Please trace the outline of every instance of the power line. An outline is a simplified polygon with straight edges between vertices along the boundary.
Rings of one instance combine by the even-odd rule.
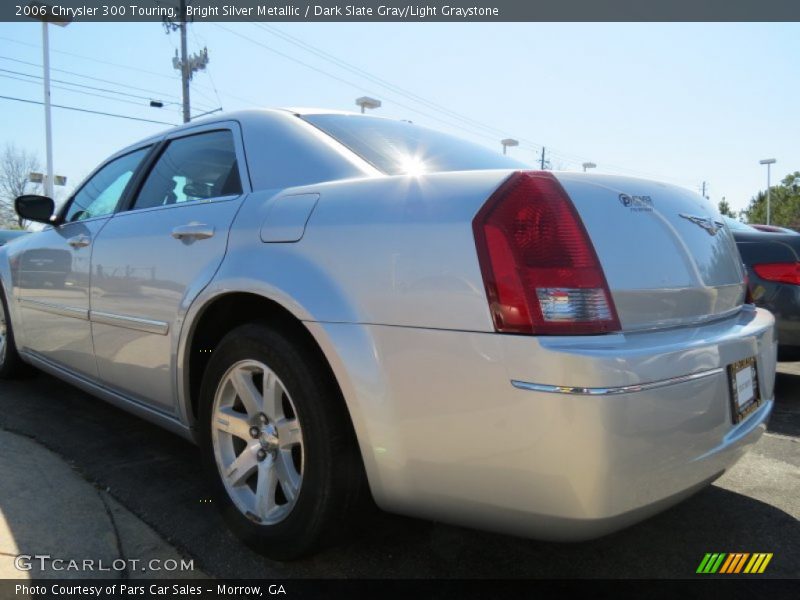
[[[500,136],[507,136],[509,132],[485,124],[472,118],[459,113],[407,90],[352,64],[276,28],[259,22],[252,22],[255,26],[272,33],[295,45],[353,73],[407,98],[425,105],[437,111],[448,115],[472,126],[481,128]],[[527,141],[536,146],[542,145],[535,142]]]
[[[69,92],[80,94],[96,98],[133,105],[141,108],[143,105],[142,103],[122,98],[118,98],[92,92],[87,92],[82,90],[69,88],[59,85],[51,85],[51,87]],[[19,81],[35,85],[39,85],[38,82],[11,75],[0,73],[0,77]],[[164,109],[175,113],[175,109],[166,108]]]
[[[211,68],[207,65],[205,70],[208,75],[210,81],[218,104],[221,109],[222,107],[222,102],[213,77],[211,73]],[[200,40],[198,35],[195,30],[196,28],[196,24],[191,29],[191,33],[198,47],[200,46]],[[207,43],[203,42],[203,47],[207,47]],[[195,88],[198,92],[197,88]]]
[[[170,98],[174,100],[178,100],[177,96],[172,95],[153,90],[102,78],[87,75],[73,71],[51,67],[51,71],[59,72],[91,80],[145,92],[149,92],[160,99]],[[0,59],[39,68],[43,68],[41,64],[6,56],[0,56]]]
[[[312,45],[298,38],[267,24],[251,21],[253,25],[278,37],[350,72],[371,81],[380,86],[413,101],[417,102],[457,120],[500,136],[507,135],[508,132],[486,124],[452,110],[390,82]],[[551,156],[560,158],[570,163],[580,164],[586,157],[549,148],[548,152]],[[605,163],[603,167],[612,170],[642,175],[650,177],[663,178],[660,176]],[[545,145],[519,136],[519,140],[532,150],[538,151]],[[269,47],[259,44],[269,50],[282,55],[287,58],[291,58]],[[245,36],[231,32],[254,43],[259,43]],[[419,111],[414,111],[430,118],[436,118]],[[483,133],[482,137],[495,141],[494,136],[490,138]],[[356,85],[350,82],[340,79],[339,80],[350,85]],[[465,131],[470,131],[462,127],[458,127]],[[446,124],[442,119],[436,119]]]
[[[84,89],[103,92],[116,94],[127,97],[149,101],[156,98],[138,95],[106,88],[101,88],[63,80],[50,78],[52,82],[73,86]],[[44,78],[41,76],[22,72],[0,68],[0,72],[23,76],[39,80]],[[166,102],[166,104],[173,104],[175,103]],[[61,87],[60,89],[70,89]]]
[[[136,121],[175,126],[176,124],[168,122],[154,120],[112,113],[56,104],[51,104],[51,107],[104,116],[119,118]],[[39,105],[43,105],[44,102],[21,98],[0,95],[0,99],[15,101],[19,102]]]
[[[266,45],[243,34],[234,31],[217,23],[211,23],[216,27],[228,32],[263,48],[286,59],[301,65],[309,69],[352,87],[373,95],[378,95],[373,91],[364,89],[362,85],[350,81],[328,72]],[[496,141],[494,137],[484,133],[469,129],[463,126],[429,114],[397,101],[393,99],[394,104],[413,112],[448,125],[450,127],[457,128],[467,132],[475,136]]]
[[[92,57],[60,50],[51,49],[51,53],[56,53],[74,57],[106,65],[147,74],[164,78],[174,81],[174,77],[169,75],[118,63],[103,60]],[[3,36],[0,36],[0,39],[21,45],[39,49],[39,45],[21,41]]]

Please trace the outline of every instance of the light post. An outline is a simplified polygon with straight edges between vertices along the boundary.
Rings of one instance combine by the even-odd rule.
[[[584,162],[583,164],[582,162],[583,172],[587,172],[588,169],[592,169],[597,167],[596,163],[590,162]]]
[[[45,195],[52,198],[54,194],[53,160],[51,114],[50,81],[49,37],[48,24],[52,23],[64,28],[71,21],[67,18],[53,16],[52,7],[38,2],[31,2],[29,6],[36,9],[31,11],[33,18],[42,21],[43,72],[44,94],[45,124],[46,146],[46,176],[44,182],[44,189]]]
[[[362,115],[368,109],[375,109],[381,107],[382,104],[380,100],[365,96],[364,97],[360,97],[355,100],[356,105],[360,106]]]
[[[770,158],[758,161],[762,165],[767,165],[767,213],[766,224],[770,226],[771,216],[771,184],[770,175],[771,165],[776,163],[776,158]]]
[[[511,138],[501,139],[501,143],[503,150],[503,154],[506,155],[508,147],[515,147],[519,145],[519,141],[515,139]]]

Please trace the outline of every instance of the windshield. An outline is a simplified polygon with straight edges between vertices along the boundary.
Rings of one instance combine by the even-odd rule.
[[[417,175],[429,172],[492,169],[511,169],[530,168],[526,164],[479,145],[405,121],[398,121],[382,118],[335,114],[309,114],[301,117],[332,137],[384,173],[390,175],[408,174]]]

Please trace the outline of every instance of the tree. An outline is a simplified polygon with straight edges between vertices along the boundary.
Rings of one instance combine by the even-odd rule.
[[[786,175],[779,184],[770,187],[771,197],[770,202],[771,224],[796,229],[800,228],[800,170]],[[747,221],[751,223],[766,223],[766,191],[761,191],[751,199],[748,207],[745,212],[747,216]]]
[[[29,183],[30,173],[39,170],[40,163],[36,154],[16,147],[13,143],[7,143],[0,155],[0,227],[24,227],[24,222],[18,218],[15,212],[13,203],[15,198],[28,192],[35,191],[36,185]]]
[[[731,218],[735,218],[735,214],[731,208],[724,196],[719,202],[718,205],[719,212],[723,215]]]

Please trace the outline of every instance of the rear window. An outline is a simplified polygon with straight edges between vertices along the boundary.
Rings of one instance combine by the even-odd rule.
[[[756,231],[756,229],[742,222],[732,218],[723,215],[723,219],[728,226],[731,230],[740,231]]]
[[[476,144],[405,121],[396,121],[382,118],[332,114],[302,115],[304,120],[315,126],[388,175],[413,174],[432,172],[509,168],[513,169],[528,168],[528,165]]]

